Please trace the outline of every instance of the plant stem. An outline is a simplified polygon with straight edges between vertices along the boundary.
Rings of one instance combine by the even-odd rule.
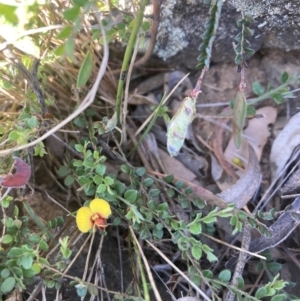
[[[131,34],[125,52],[121,70],[120,77],[118,84],[117,94],[116,101],[116,105],[117,119],[118,123],[120,123],[121,101],[122,99],[123,89],[126,77],[126,73],[128,68],[129,63],[133,50],[137,35],[139,29],[141,25],[146,4],[148,3],[148,0],[142,0],[140,4],[140,8],[138,13],[137,14]]]
[[[260,101],[272,96],[274,94],[278,92],[289,85],[295,80],[296,76],[294,74],[291,78],[281,85],[276,88],[269,91],[261,95],[256,98],[250,99],[247,101],[247,105],[253,105]]]

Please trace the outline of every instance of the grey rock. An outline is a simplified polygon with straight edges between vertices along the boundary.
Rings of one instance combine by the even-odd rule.
[[[204,25],[208,17],[209,6],[205,4],[203,0],[166,0],[161,5],[161,10],[160,23],[155,50],[155,54],[169,65],[178,67],[182,66],[189,68],[195,69],[199,53],[198,49],[202,41],[202,35],[204,31]],[[289,51],[293,50],[300,51],[300,11],[299,0],[243,0],[243,9],[244,13],[250,15],[254,20],[250,27],[254,31],[254,35],[249,39],[252,48],[256,51],[263,50],[263,49]],[[233,62],[235,55],[232,44],[234,41],[234,36],[240,32],[235,23],[241,17],[240,6],[241,0],[228,0],[223,3],[222,12],[219,27],[214,45],[211,63],[224,62]]]

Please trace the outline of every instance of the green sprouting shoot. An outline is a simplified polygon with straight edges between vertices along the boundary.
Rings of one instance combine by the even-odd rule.
[[[209,10],[210,16],[210,17],[206,23],[205,24],[205,31],[202,37],[203,41],[199,48],[200,52],[200,54],[198,58],[197,58],[199,62],[197,66],[198,69],[203,69],[205,66],[208,70],[210,65],[210,60],[212,52],[212,48],[215,37],[217,30],[221,14],[222,4],[223,0],[213,0],[215,1],[211,1],[210,12]]]
[[[247,26],[250,22],[251,24],[251,19],[247,16],[246,16],[241,19],[237,21],[237,27],[242,29],[241,30],[234,38],[237,43],[234,47],[234,48],[236,55],[235,59],[235,63],[240,66],[243,64],[246,55],[249,58],[256,52],[252,49],[251,49],[249,41],[246,38],[247,36],[250,37],[253,35],[253,31]]]

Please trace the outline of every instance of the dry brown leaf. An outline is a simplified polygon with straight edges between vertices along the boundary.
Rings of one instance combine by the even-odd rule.
[[[159,148],[159,153],[161,160],[163,163],[168,174],[171,174],[184,180],[191,182],[196,178],[196,175],[183,165],[183,164],[173,157],[170,157],[170,155],[164,151],[160,149]]]
[[[247,128],[243,132],[244,138],[240,149],[237,149],[234,144],[233,138],[231,138],[224,153],[224,155],[228,162],[232,163],[234,160],[239,159],[244,166],[247,165],[248,159],[248,153],[247,149],[248,142],[253,149],[259,161],[261,157],[263,149],[267,141],[270,134],[268,127],[269,125],[274,123],[276,119],[277,115],[277,110],[272,107],[268,106],[258,109],[256,112],[257,115],[261,115],[262,117],[249,120]],[[241,172],[238,173],[241,175]]]
[[[270,160],[271,165],[272,179],[275,179],[281,172],[291,156],[295,148],[300,145],[300,113],[295,114],[279,134],[274,141],[271,149]]]
[[[239,209],[246,205],[248,201],[252,198],[258,187],[260,182],[260,167],[256,156],[251,146],[249,146],[249,159],[247,167],[245,173],[241,177],[231,188],[226,190],[219,194],[216,195],[227,203],[231,203],[235,204],[235,207]]]

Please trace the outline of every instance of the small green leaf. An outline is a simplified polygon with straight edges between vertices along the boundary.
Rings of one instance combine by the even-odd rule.
[[[245,285],[244,280],[241,276],[238,276],[237,279],[237,284],[239,289],[242,289],[244,286]]]
[[[83,165],[83,161],[81,160],[73,160],[72,164],[73,164],[74,167],[82,167]]]
[[[252,49],[248,47],[245,47],[244,50],[245,54],[249,57],[250,57],[255,54],[255,51]]]
[[[16,221],[15,219],[13,223],[14,225],[14,226],[18,228],[19,229],[20,229],[23,223],[20,219],[16,219]]]
[[[256,113],[256,109],[252,106],[247,106],[247,116],[254,116]]]
[[[113,223],[114,226],[119,226],[121,223],[121,219],[119,217],[115,217],[117,218],[114,218]]]
[[[205,216],[202,220],[203,223],[208,224],[216,222],[217,218],[216,220],[216,217],[212,216]]]
[[[97,164],[95,170],[95,172],[99,175],[103,176],[105,174],[106,170],[106,166],[102,164]]]
[[[152,232],[154,236],[158,239],[161,239],[163,236],[163,230],[161,229],[154,228]]]
[[[17,6],[15,5],[9,5],[0,3],[0,16],[4,16],[3,17],[5,21],[10,23],[14,25],[17,25],[18,23],[18,17],[16,13]],[[8,3],[10,2],[5,2]],[[3,3],[5,3],[4,1]]]
[[[252,36],[254,32],[253,33],[253,29],[252,31],[249,27],[245,26],[244,28],[244,32],[246,36]]]
[[[64,183],[66,186],[70,186],[74,183],[75,179],[73,175],[69,175],[65,178]]]
[[[259,96],[263,94],[265,92],[265,88],[258,82],[256,81],[252,83],[252,90],[255,94]]]
[[[127,190],[124,195],[124,198],[131,203],[134,203],[136,201],[138,194],[139,193],[135,190]]]
[[[69,168],[66,166],[61,166],[58,171],[58,173],[57,171],[59,177],[64,177],[68,175],[69,173]]]
[[[41,238],[39,234],[33,233],[29,236],[29,241],[33,243],[37,243],[39,242]]]
[[[37,263],[34,263],[32,267],[35,272],[35,274],[39,274],[40,273],[42,268],[41,264]]]
[[[93,69],[93,59],[92,55],[90,51],[88,51],[82,64],[79,71],[77,81],[77,88],[79,88],[85,85],[90,77],[91,74]]]
[[[12,291],[14,288],[16,284],[16,280],[13,277],[9,277],[5,279],[2,283],[0,287],[0,291],[4,294],[6,294]]]
[[[210,270],[203,270],[203,272],[202,272],[204,277],[209,279],[213,279],[214,275],[213,274]]]
[[[26,120],[26,124],[28,127],[28,128],[32,129],[38,127],[39,123],[39,122],[36,116],[32,116],[31,118],[27,119]]]
[[[168,203],[163,203],[159,205],[158,204],[157,210],[160,211],[167,211],[168,209]]]
[[[218,261],[218,259],[214,254],[210,252],[206,252],[207,256],[207,259],[211,262]]]
[[[159,196],[160,194],[160,190],[155,188],[156,189],[151,189],[149,192],[150,197],[155,198]]]
[[[271,301],[283,301],[290,300],[286,297],[288,296],[284,294],[278,294],[280,295],[273,296],[271,299]],[[300,299],[296,299],[299,300],[300,300]]]
[[[87,286],[89,293],[93,296],[97,296],[98,294],[98,288],[94,285],[89,283]]]
[[[272,287],[277,290],[280,290],[284,288],[288,283],[288,282],[282,280],[278,280],[280,281],[275,281],[277,282],[273,283]],[[278,273],[277,277],[279,275]]]
[[[234,38],[234,40],[238,41],[236,42],[241,42],[241,41],[243,37],[243,35],[240,31]]]
[[[281,74],[281,78],[280,78],[282,83],[288,82],[287,81],[289,78],[289,76],[287,72],[285,71]]]
[[[283,102],[283,98],[282,94],[278,93],[276,93],[272,95],[271,96],[276,103],[277,104],[281,104]]]
[[[32,255],[28,254],[29,255],[24,255],[18,259],[18,263],[25,269],[29,269],[31,268],[33,263],[33,259]]]
[[[240,28],[241,28],[244,23],[245,25],[246,20],[243,18],[244,19],[239,19],[237,22],[237,27]]]
[[[282,269],[282,264],[275,262],[270,262],[268,263],[267,264],[267,268],[270,272],[274,272],[277,273]]]
[[[199,260],[200,259],[202,255],[202,251],[201,247],[197,245],[193,245],[193,246],[191,250],[193,257],[197,260]]]
[[[181,251],[186,251],[190,248],[190,244],[187,238],[183,236],[181,236],[178,240],[177,242],[178,246]]]
[[[72,0],[72,2],[73,2],[75,6],[79,6],[82,7],[86,5],[88,2],[89,4],[89,0]]]
[[[106,184],[109,186],[113,185],[114,183],[114,179],[108,176],[107,175],[104,179]]]
[[[144,21],[146,22],[143,22],[141,26],[143,30],[144,31],[148,31],[150,29],[151,23],[148,21]]]
[[[42,239],[39,243],[39,246],[41,250],[46,251],[50,248],[49,247],[47,243],[43,240]]]
[[[259,288],[256,292],[255,295],[256,298],[262,298],[266,296],[267,296],[267,289],[264,287]]]
[[[3,244],[8,244],[12,242],[13,241],[13,237],[11,235],[7,234],[3,236],[2,241]]]
[[[141,177],[145,175],[146,171],[147,170],[143,167],[138,167],[140,168],[137,168],[135,172],[136,172],[137,175]]]
[[[72,31],[72,27],[69,25],[68,25],[60,31],[57,35],[56,38],[59,39],[65,39],[69,37]]]
[[[170,174],[172,175],[168,175],[162,179],[167,183],[172,183],[174,179],[174,175]]]
[[[237,65],[241,65],[242,63],[242,57],[239,53],[237,56],[236,54],[235,61],[236,66]]]
[[[129,173],[131,169],[128,165],[123,164],[122,166],[121,164],[121,170],[125,173]]]
[[[187,187],[185,190],[185,194],[187,194],[187,195],[192,193],[193,191],[194,190],[190,187]]]
[[[224,282],[229,282],[231,278],[231,271],[227,269],[222,271],[221,271],[218,276],[219,280],[223,281]]]
[[[86,119],[82,117],[78,117],[74,119],[73,122],[77,127],[82,128],[86,127]]]
[[[75,148],[79,153],[83,153],[84,151],[84,146],[80,144],[76,144],[75,147]]]
[[[105,192],[107,188],[106,184],[101,184],[99,185],[98,185],[97,189],[97,193],[100,194],[104,193]]]
[[[0,277],[1,275],[1,278],[5,278],[9,277],[10,273],[10,270],[6,268],[5,267],[2,271],[1,269]]]
[[[175,196],[175,191],[173,189],[169,188],[168,190],[167,188],[167,192],[166,190],[168,197],[170,197],[171,198]]]
[[[190,233],[196,235],[201,234],[202,232],[202,227],[201,223],[197,222],[195,223],[193,223],[189,228]]]
[[[154,211],[154,209],[155,211],[157,207],[157,203],[153,200],[150,200],[148,203],[148,207],[149,209]]]
[[[176,188],[181,189],[184,187],[184,182],[182,180],[178,180],[175,184]]]
[[[73,7],[72,7],[63,11],[63,15],[66,20],[69,21],[74,21],[78,16],[80,11],[80,7],[76,6],[75,6]]]
[[[13,141],[17,141],[19,139],[20,135],[21,134],[17,131],[14,130],[10,132],[8,138],[9,140]]]
[[[11,196],[7,195],[3,200],[1,205],[2,205],[3,208],[8,208],[10,203],[13,199]]]
[[[93,180],[96,185],[100,185],[103,184],[103,180],[102,176],[96,175],[93,177]]]
[[[66,46],[65,48],[65,44],[63,44],[59,45],[54,51],[54,54],[59,57],[63,56],[65,52]]]
[[[65,54],[71,58],[74,59],[75,45],[75,39],[73,37],[69,37],[67,41],[65,42],[64,47]]]
[[[146,187],[150,187],[154,184],[154,180],[151,178],[145,178],[142,182],[142,184]]]

